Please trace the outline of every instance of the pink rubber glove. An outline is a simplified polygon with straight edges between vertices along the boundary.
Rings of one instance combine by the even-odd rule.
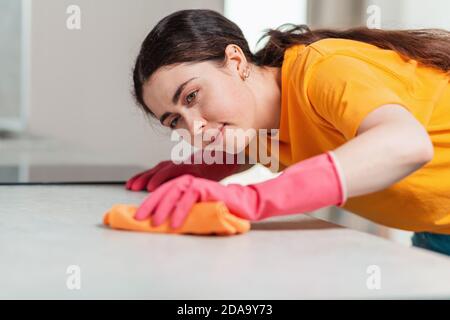
[[[223,158],[222,164],[218,163],[208,164],[204,163],[198,164],[194,164],[195,154],[190,155],[191,163],[189,164],[184,163],[176,164],[169,160],[160,162],[158,165],[146,171],[139,173],[127,181],[125,188],[134,191],[140,191],[146,189],[150,192],[154,191],[158,187],[167,181],[185,174],[189,174],[196,177],[199,177],[215,181],[219,181],[224,178],[237,172],[241,164],[237,164],[237,155],[233,155],[234,163],[226,163],[226,154],[222,152]],[[202,149],[197,152],[201,153]]]
[[[176,228],[182,225],[193,204],[204,201],[223,201],[231,212],[237,216],[252,221],[256,221],[273,216],[296,214],[307,212],[331,205],[337,205],[342,206],[346,200],[346,193],[342,175],[333,153],[327,152],[302,161],[286,169],[276,178],[260,183],[244,186],[237,184],[222,185],[219,183],[187,175],[182,176],[164,184],[146,198],[136,212],[135,219],[143,220],[151,216],[153,226],[159,226],[169,217],[171,227]]]

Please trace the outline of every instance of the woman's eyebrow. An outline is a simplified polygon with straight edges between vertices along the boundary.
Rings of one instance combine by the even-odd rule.
[[[174,94],[172,100],[173,104],[175,105],[177,104],[182,91],[187,84],[191,81],[199,77],[194,77],[190,79],[181,84],[177,89]],[[171,112],[165,112],[159,119],[161,124],[163,124],[163,123],[167,117],[171,115]]]
[[[194,77],[190,79],[181,84],[177,89],[174,94],[172,100],[173,104],[175,105],[177,104],[182,91],[187,84],[191,81],[199,77]]]

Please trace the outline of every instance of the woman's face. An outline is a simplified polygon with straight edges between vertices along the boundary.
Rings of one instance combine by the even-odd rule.
[[[227,55],[227,62],[225,66],[220,68],[211,61],[178,64],[159,68],[143,86],[143,98],[145,103],[162,123],[160,124],[185,133],[180,135],[186,138],[186,133],[189,133],[188,142],[195,147],[221,149],[231,153],[235,153],[243,149],[249,142],[252,137],[243,139],[241,133],[249,129],[256,129],[255,124],[256,102],[253,94],[248,86],[244,76],[249,66],[246,61],[242,61],[242,52],[234,47],[228,46],[226,51]],[[230,149],[230,144],[234,137],[234,147]],[[250,132],[255,130],[249,130],[246,135]]]

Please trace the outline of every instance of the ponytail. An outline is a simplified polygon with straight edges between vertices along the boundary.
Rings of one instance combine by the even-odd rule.
[[[396,51],[404,60],[414,59],[423,65],[439,69],[449,74],[450,66],[450,32],[445,30],[439,29],[397,30],[390,30],[370,29],[366,27],[361,27],[353,28],[341,31],[337,30],[325,29],[311,30],[305,25],[286,24],[276,29],[268,29],[265,34],[259,39],[258,43],[263,39],[268,38],[267,45],[255,53],[253,57],[255,64],[262,66],[280,67],[282,64],[285,50],[294,45],[301,44],[308,45],[316,41],[327,38],[338,38],[347,39],[365,42],[376,46],[383,49],[388,49]],[[291,27],[287,30],[280,30],[286,26]]]

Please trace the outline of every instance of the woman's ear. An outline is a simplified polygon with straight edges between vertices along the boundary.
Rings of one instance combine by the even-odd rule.
[[[237,45],[233,44],[228,44],[225,50],[226,65],[232,72],[232,74],[236,73],[244,81],[248,75],[248,68],[249,68],[247,60],[241,48]]]

